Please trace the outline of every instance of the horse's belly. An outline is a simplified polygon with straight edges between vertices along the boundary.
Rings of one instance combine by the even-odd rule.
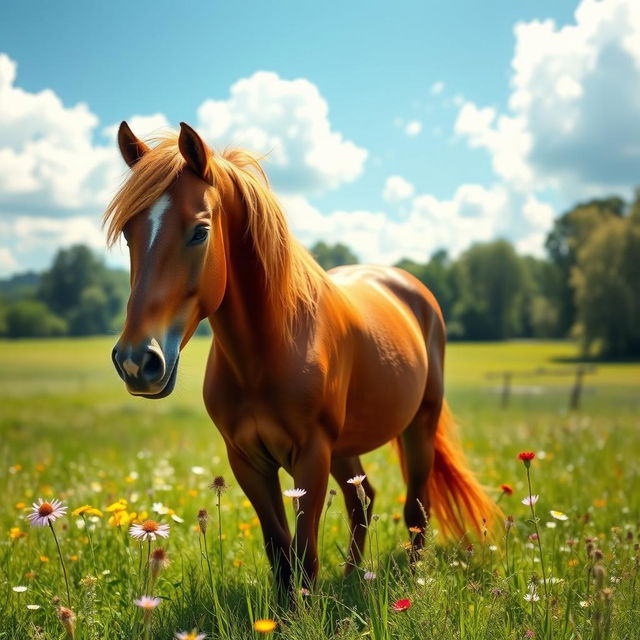
[[[374,449],[386,443],[404,431],[415,415],[423,399],[428,371],[425,348],[418,344],[413,348],[397,351],[392,360],[381,358],[378,353],[375,361],[364,358],[354,370],[347,399],[345,421],[334,449],[336,455],[358,455]]]

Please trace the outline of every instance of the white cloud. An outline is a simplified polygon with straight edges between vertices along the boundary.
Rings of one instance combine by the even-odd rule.
[[[435,96],[435,95],[439,95],[444,91],[445,85],[442,81],[438,81],[434,83],[433,83],[430,89],[431,94]]]
[[[409,198],[413,195],[415,190],[414,185],[409,182],[401,176],[391,176],[386,179],[383,191],[383,199],[387,202],[392,203],[396,203],[402,200]]]
[[[637,123],[640,110],[640,3],[635,0],[583,0],[575,11],[575,24],[559,27],[551,20],[520,23],[515,26],[516,46],[512,64],[511,93],[508,113],[498,114],[493,108],[480,108],[471,102],[462,104],[455,127],[456,132],[467,139],[471,147],[484,147],[490,152],[495,172],[516,188],[537,190],[551,188],[568,201],[614,191],[625,193],[637,182],[640,163],[640,128]]]
[[[4,247],[0,247],[0,276],[14,272],[19,268],[19,264],[10,250]]]
[[[521,249],[526,253],[541,255],[551,208],[534,197],[519,195],[499,184],[487,188],[477,184],[462,184],[450,199],[440,200],[431,195],[421,194],[411,200],[408,213],[402,220],[392,219],[383,211],[337,211],[322,213],[302,196],[282,196],[281,200],[295,234],[308,247],[320,238],[331,243],[340,242],[348,244],[362,261],[383,264],[393,263],[404,257],[424,262],[436,249],[445,248],[455,257],[474,243],[488,241],[498,236],[511,237],[516,231],[516,236],[523,239]]]
[[[405,134],[410,137],[414,137],[420,134],[422,130],[422,126],[423,126],[421,122],[417,120],[412,120],[405,125],[404,130]]]
[[[198,108],[198,128],[212,144],[242,146],[267,155],[265,166],[274,186],[282,192],[295,193],[333,189],[344,183],[353,181],[361,174],[367,155],[366,150],[343,138],[342,134],[332,129],[328,116],[328,106],[315,85],[306,79],[286,80],[271,72],[256,72],[250,77],[239,80],[230,88],[230,97],[226,100],[207,100]]]

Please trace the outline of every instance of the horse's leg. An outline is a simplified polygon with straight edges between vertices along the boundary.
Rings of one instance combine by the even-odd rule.
[[[291,542],[291,536],[285,514],[278,472],[278,467],[274,465],[266,469],[257,469],[239,452],[229,449],[228,451],[230,464],[235,477],[256,511],[262,527],[266,552],[279,588],[285,590],[289,588],[291,577],[291,570],[289,558],[289,553]]]
[[[407,429],[401,434],[399,444],[401,448],[404,474],[407,485],[407,492],[404,513],[405,522],[410,531],[412,542],[411,559],[415,560],[425,541],[423,532],[428,523],[425,519],[425,513],[428,519],[430,512],[430,504],[428,483],[435,455],[434,440],[443,401],[443,392],[442,371],[440,367],[433,367],[429,372],[424,398],[416,414]]]
[[[362,484],[368,502],[366,512],[358,496],[355,485],[346,482],[355,476],[364,475],[364,471],[358,456],[351,457],[333,458],[331,464],[331,472],[338,483],[343,493],[346,506],[350,521],[350,541],[347,562],[345,570],[347,576],[360,563],[364,550],[367,531],[367,527],[370,522],[375,494],[374,490],[366,477]]]
[[[297,455],[292,465],[292,474],[296,488],[306,489],[306,493],[300,500],[300,511],[297,517],[297,524],[293,549],[297,561],[304,571],[302,576],[304,584],[312,585],[317,575],[318,567],[317,539],[319,523],[325,499],[331,460],[331,443],[318,441],[314,443],[309,443]]]

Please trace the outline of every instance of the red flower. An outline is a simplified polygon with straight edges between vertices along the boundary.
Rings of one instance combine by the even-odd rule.
[[[405,611],[411,607],[411,603],[410,599],[401,599],[392,604],[392,608],[394,611],[399,612]]]
[[[518,455],[518,459],[524,462],[529,462],[535,458],[535,453],[533,452],[520,452]]]
[[[505,494],[509,496],[513,495],[513,488],[508,484],[502,484],[501,483],[500,488],[504,495]]]

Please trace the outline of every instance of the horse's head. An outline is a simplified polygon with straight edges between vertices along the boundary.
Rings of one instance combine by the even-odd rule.
[[[220,196],[214,185],[214,171],[210,160],[211,152],[192,128],[182,122],[178,141],[166,139],[152,149],[133,134],[124,121],[117,134],[120,151],[132,170],[131,175],[112,202],[106,215],[111,243],[122,232],[130,251],[131,290],[124,329],[112,353],[114,366],[131,394],[151,398],[166,397],[174,388],[180,351],[194,332],[200,320],[212,314],[220,304],[226,286],[226,271],[220,215]]]

